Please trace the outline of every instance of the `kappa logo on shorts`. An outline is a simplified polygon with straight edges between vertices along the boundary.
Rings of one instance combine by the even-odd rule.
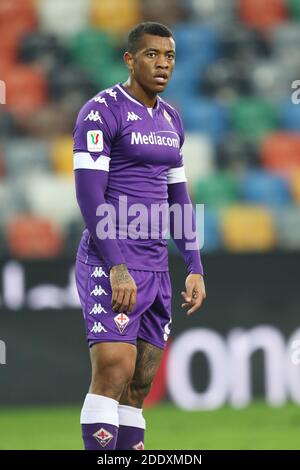
[[[101,296],[103,294],[107,296],[108,295],[106,291],[103,289],[101,285],[96,285],[93,290],[90,294],[90,295]]]
[[[96,267],[91,275],[91,277],[95,277],[96,278],[100,277],[101,278],[103,276],[107,278],[108,278],[108,276],[104,271],[102,268],[103,267]]]
[[[102,307],[101,303],[97,304],[98,303],[95,303],[92,309],[89,313],[92,314],[96,314],[107,313],[107,311]]]
[[[103,428],[102,428],[92,435],[98,442],[102,447],[106,447],[113,438],[113,435],[105,429]]]
[[[103,332],[107,333],[107,331],[101,323],[102,322],[94,322],[93,328],[89,331],[95,333],[99,333]]]
[[[144,450],[144,444],[141,440],[140,442],[132,447],[134,450]]]
[[[120,313],[114,317],[114,320],[121,334],[123,333],[128,324],[130,320],[128,316],[124,313]]]

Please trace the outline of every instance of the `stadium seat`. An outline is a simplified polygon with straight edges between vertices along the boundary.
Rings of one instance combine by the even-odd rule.
[[[5,137],[12,136],[17,133],[17,128],[15,120],[10,112],[4,109],[3,105],[1,108],[0,106],[0,139]]]
[[[9,222],[7,229],[7,244],[11,255],[18,258],[51,258],[60,255],[63,249],[63,240],[62,235],[57,227],[47,219],[39,218],[29,215],[19,215]]]
[[[37,10],[41,32],[52,33],[60,37],[68,37],[87,27],[88,23],[89,7],[89,2],[85,0],[43,0],[37,2]]]
[[[15,178],[20,175],[21,176],[32,174],[33,172],[46,173],[50,172],[49,155],[49,145],[47,141],[27,138],[15,138],[7,141],[4,147],[5,170],[8,177]]]
[[[251,91],[251,83],[249,79],[249,69],[245,63],[220,59],[207,66],[203,72],[201,82],[201,91],[203,94],[217,97],[225,101],[232,101],[234,97],[241,95],[248,95]]]
[[[253,91],[257,98],[268,101],[272,103],[276,103],[290,95],[291,91],[291,84],[293,80],[293,73],[289,67],[283,67],[278,59],[257,60],[252,66],[250,72],[250,78]]]
[[[0,5],[0,31],[8,25],[15,30],[17,29],[21,32],[26,32],[35,29],[37,25],[37,20],[35,8],[35,4],[34,0],[1,0]]]
[[[176,58],[177,62],[182,62],[187,66],[189,71],[192,61],[194,65],[205,66],[217,59],[220,55],[220,39],[216,29],[211,26],[205,25],[198,23],[192,23],[187,27],[186,23],[178,24],[174,25],[173,30],[176,41]],[[194,57],[191,62],[190,57]]]
[[[55,35],[51,34],[47,34],[40,32],[33,32],[23,37],[19,50],[19,61],[26,63],[37,63],[43,66],[44,70],[50,71],[58,65],[63,64],[67,59],[67,55],[66,50]]]
[[[205,178],[200,179],[194,190],[194,199],[195,203],[218,207],[234,203],[239,200],[239,191],[238,182],[232,174],[227,172],[219,172],[209,175]]]
[[[65,234],[66,246],[65,244],[66,253],[72,256],[73,257],[77,250],[80,239],[81,239],[82,233],[84,229],[84,224],[83,220],[81,216],[80,216],[70,221],[66,227],[64,233]]]
[[[54,171],[58,174],[73,176],[73,137],[68,135],[59,137],[53,140],[51,147],[51,160],[53,165]]]
[[[109,67],[115,60],[120,58],[116,56],[112,39],[106,31],[88,29],[77,32],[70,41],[70,55],[74,64],[94,74],[100,71],[103,73],[109,73]]]
[[[15,114],[24,117],[34,112],[44,105],[47,99],[47,83],[45,75],[41,69],[36,68],[24,65],[17,65],[9,70],[4,76],[4,81],[6,82],[7,90],[7,107]]]
[[[200,134],[187,132],[185,135],[185,140],[183,148],[183,155],[186,175],[191,189],[194,187],[200,178],[205,177],[214,170],[214,147],[210,139]]]
[[[298,46],[300,39],[300,29],[298,24],[287,23],[289,24],[280,25],[272,31],[271,37],[272,41],[272,45],[274,52],[274,56],[280,61],[281,65],[286,67],[290,69],[295,75],[295,79],[299,78],[299,73],[298,75],[300,65],[299,50]]]
[[[300,4],[298,0],[288,0],[289,11],[290,13],[291,18],[295,21],[300,21]]]
[[[257,147],[253,142],[248,141],[241,136],[236,134],[227,134],[223,140],[219,142],[216,148],[216,163],[219,169],[227,169],[236,172],[252,167],[255,167],[259,165],[259,159]]]
[[[288,181],[281,176],[265,171],[253,170],[246,173],[241,180],[241,196],[247,203],[260,204],[271,206],[275,206],[286,205],[292,202],[292,198]]]
[[[286,5],[285,0],[238,0],[238,7],[240,19],[246,24],[252,27],[264,30],[266,30],[279,24],[283,22],[287,19],[288,14]]]
[[[79,103],[73,95],[72,105],[74,105],[74,114],[70,108],[65,109],[65,107],[56,103],[51,103],[37,111],[22,122],[22,129],[26,134],[38,139],[50,139],[60,135],[64,135],[72,132],[77,114],[83,100],[81,99]],[[76,104],[76,110],[75,107],[74,100]],[[68,93],[68,98],[71,96]]]
[[[275,248],[276,244],[276,236],[274,220],[272,214],[264,208],[257,206],[236,205],[224,210],[221,217],[221,232],[225,248],[234,252],[241,252],[264,251]]]
[[[212,23],[218,25],[218,26],[232,22],[235,20],[235,0],[188,0],[189,8],[191,17],[196,19],[199,21],[207,23]]]
[[[292,132],[300,132],[300,105],[296,105],[292,103],[290,98],[284,102],[281,107],[279,111],[280,113],[280,120],[281,126],[282,128]]]
[[[284,209],[278,210],[275,213],[276,226],[279,245],[282,248],[290,250],[300,250],[300,208],[296,206],[291,206]]]
[[[65,231],[69,223],[79,217],[80,217],[80,211],[76,199],[74,180],[64,175],[50,175],[39,176],[33,175],[31,179],[29,176],[25,183],[25,191],[28,204],[31,213],[38,217],[43,217],[46,215],[48,219],[54,222]],[[69,158],[72,160],[72,153]]]
[[[183,19],[187,18],[189,14],[188,7],[185,2],[180,2],[177,0],[164,0],[163,2],[160,0],[141,0],[140,3],[141,14],[144,21],[157,21],[164,24],[171,26],[182,21]]]
[[[221,243],[220,220],[219,213],[215,208],[211,207],[204,207],[204,243],[202,248],[200,247],[201,251],[205,253],[215,251],[221,248],[222,243]],[[198,231],[198,239],[200,244],[201,236],[199,232],[203,229],[198,225],[197,227]]]
[[[278,119],[276,111],[271,104],[256,98],[242,98],[235,102],[231,108],[231,118],[233,129],[236,132],[240,134],[244,137],[255,141],[260,139],[269,132],[277,128],[278,124]]]
[[[227,25],[221,29],[220,36],[221,43],[220,48],[223,56],[228,59],[232,59],[245,62],[248,60],[252,60],[261,57],[265,58],[271,54],[270,46],[266,36],[259,31],[252,29],[238,23],[234,23]]]
[[[133,26],[141,21],[139,0],[122,0],[122,3],[118,0],[101,0],[100,2],[97,0],[91,0],[90,24],[99,28],[107,30],[111,34],[125,33]]]
[[[300,205],[300,165],[299,168],[295,170],[289,175],[289,179],[291,192],[293,196],[295,202],[299,205]]]
[[[299,134],[287,133],[282,132],[269,135],[262,141],[261,152],[263,164],[267,169],[282,172],[289,172],[300,168],[300,138]]]
[[[199,132],[209,137],[214,141],[221,140],[228,130],[229,124],[227,108],[215,100],[208,99],[203,97],[203,98],[188,100],[184,103],[184,107],[181,109],[183,120],[186,130]]]
[[[49,86],[49,94],[52,99],[57,102],[67,102],[69,108],[73,109],[73,102],[75,102],[74,110],[77,105],[77,112],[84,103],[98,92],[98,89],[91,78],[90,79],[86,72],[75,66],[67,65],[65,66],[58,66],[54,68],[48,76]]]

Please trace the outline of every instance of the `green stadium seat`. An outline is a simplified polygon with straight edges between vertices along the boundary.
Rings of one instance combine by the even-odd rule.
[[[277,113],[272,104],[268,103],[256,98],[242,98],[233,104],[230,111],[231,113],[231,119],[234,132],[241,134],[244,137],[255,141],[259,140],[271,131],[277,128],[278,124],[278,118]]]
[[[214,173],[204,178],[199,180],[197,185],[194,189],[194,199],[195,203],[218,207],[227,205],[235,202],[239,200],[239,191],[238,182],[233,175],[233,174],[225,172],[220,172],[218,173]]]
[[[79,32],[73,36],[70,42],[70,53],[73,63],[93,74],[101,73],[104,75],[109,73],[110,65],[114,63],[116,55],[111,38],[106,32],[99,30],[94,30],[90,29]]]
[[[291,18],[295,21],[300,21],[300,4],[299,0],[288,0],[289,11],[290,13]]]
[[[285,249],[292,250],[300,250],[300,208],[296,206],[291,206],[289,207],[275,212],[276,226],[279,246]]]

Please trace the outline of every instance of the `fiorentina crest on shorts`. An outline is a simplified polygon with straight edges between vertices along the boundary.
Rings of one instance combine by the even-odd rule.
[[[133,449],[136,450],[144,450],[144,444],[141,440],[139,443],[133,446]]]
[[[92,435],[99,443],[102,447],[106,447],[113,438],[113,435],[109,432],[103,428],[102,428]]]
[[[114,317],[114,320],[121,334],[123,333],[129,322],[129,317],[124,313],[120,313]]]

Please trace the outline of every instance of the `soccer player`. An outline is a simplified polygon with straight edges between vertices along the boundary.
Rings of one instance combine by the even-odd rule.
[[[157,95],[166,89],[175,64],[175,43],[172,32],[165,26],[158,23],[146,22],[138,25],[130,32],[124,60],[129,70],[128,80],[100,92],[83,106],[79,113],[74,132],[74,164],[77,199],[86,225],[78,250],[76,261],[76,281],[83,312],[92,368],[92,379],[81,413],[82,434],[85,448],[90,450],[133,449],[144,450],[145,420],[142,413],[144,399],[149,392],[160,362],[171,327],[171,289],[168,268],[167,245],[160,222],[155,232],[151,225],[153,221],[152,207],[176,204],[190,209],[195,230],[195,216],[187,190],[181,149],[184,139],[182,121],[177,111]],[[188,273],[185,283],[186,291],[182,293],[187,314],[193,314],[201,305],[206,295],[203,278],[203,271],[198,247],[187,249],[185,230],[181,230],[182,236],[174,239],[186,263]],[[150,223],[136,237],[138,230],[131,230],[137,215],[137,204],[144,209],[144,219]],[[174,238],[175,218],[171,218],[170,233]],[[124,219],[122,209],[127,209],[128,219]],[[109,236],[102,236],[106,230]]]

